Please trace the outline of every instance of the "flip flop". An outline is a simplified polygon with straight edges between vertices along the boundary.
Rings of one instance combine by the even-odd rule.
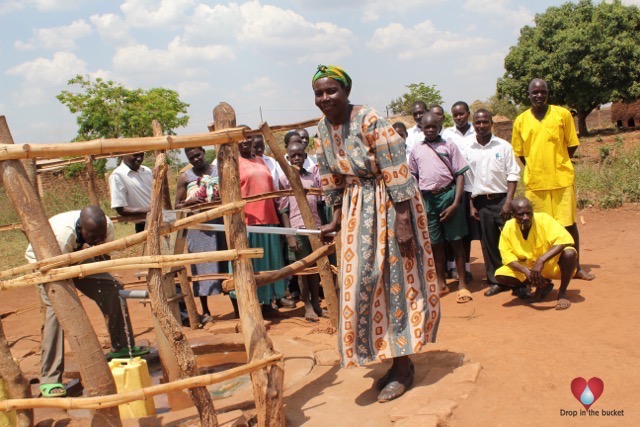
[[[144,355],[150,353],[150,348],[145,346],[133,346],[130,353],[128,346],[116,351],[112,351],[107,354],[107,359],[121,358],[136,357]]]
[[[50,398],[65,397],[67,393],[64,385],[60,383],[52,383],[48,384],[43,384],[39,387],[42,397],[46,398]],[[51,393],[55,390],[62,390],[62,393]]]
[[[472,301],[473,299],[472,295],[469,290],[465,289],[462,289],[457,292],[457,296],[456,299],[457,303],[466,303]]]

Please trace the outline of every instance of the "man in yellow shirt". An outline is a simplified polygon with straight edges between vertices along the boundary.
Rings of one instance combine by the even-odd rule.
[[[576,222],[576,203],[574,183],[574,168],[571,160],[579,144],[572,115],[564,108],[548,104],[548,87],[543,79],[533,79],[529,85],[528,94],[532,107],[518,116],[513,126],[512,145],[515,153],[525,166],[524,171],[524,181],[526,196],[531,202],[535,212],[544,212],[550,215],[566,228],[573,238],[576,249],[579,253],[579,234]],[[578,265],[575,278],[592,281],[596,276],[585,271]]]
[[[511,205],[513,218],[507,221],[500,236],[499,247],[503,264],[495,273],[496,280],[499,284],[514,289],[525,288],[529,286],[536,287],[536,292],[533,298],[534,302],[543,299],[553,288],[552,279],[560,279],[560,288],[558,292],[556,310],[568,309],[572,304],[566,296],[566,291],[576,271],[578,263],[578,256],[572,236],[561,224],[549,215],[543,212],[535,213],[529,200],[525,198],[515,198]]]

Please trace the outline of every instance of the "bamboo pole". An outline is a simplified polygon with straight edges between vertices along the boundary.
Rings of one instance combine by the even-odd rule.
[[[171,312],[165,295],[163,291],[163,276],[162,269],[151,268],[148,274],[148,286],[151,302],[152,313],[156,318],[164,336],[168,338],[180,368],[182,377],[194,377],[197,373],[197,367],[194,353],[187,340],[178,321]],[[167,170],[166,155],[163,153],[157,156],[155,167],[148,227],[149,231],[147,247],[150,254],[158,256],[161,252],[161,247],[159,235],[159,228],[162,216],[161,200],[162,184]],[[201,426],[214,427],[218,425],[213,402],[210,394],[204,386],[189,389],[190,396],[199,413]]]
[[[78,156],[102,154],[114,154],[145,151],[177,149],[194,146],[218,145],[232,141],[238,142],[244,139],[244,128],[235,128],[219,131],[181,136],[143,137],[133,138],[99,139],[88,141],[69,143],[39,144],[5,145],[0,144],[0,160],[35,158],[58,158],[64,156]]]
[[[57,169],[63,166],[72,164],[81,163],[85,162],[86,156],[82,156],[69,159],[52,161],[47,162],[38,164],[36,162],[36,167],[37,171],[44,171],[52,169]],[[132,154],[135,152],[129,152],[116,155],[111,154],[95,155],[94,160],[106,159],[120,157]]]
[[[149,399],[154,396],[195,387],[202,387],[226,381],[281,362],[283,358],[283,354],[276,354],[265,359],[253,362],[217,373],[201,375],[172,382],[143,388],[138,390],[105,396],[95,397],[44,399],[40,398],[22,399],[12,399],[0,401],[0,411],[24,410],[30,408],[56,408],[68,410],[77,409],[89,410],[103,408],[113,407],[139,400]]]
[[[90,320],[83,308],[72,282],[68,280],[54,282],[44,285],[52,307],[65,333],[72,352],[77,355],[77,360],[83,384],[89,396],[112,394],[117,391],[114,380],[105,358],[99,341],[91,326]],[[24,232],[31,243],[37,259],[41,260],[62,254],[61,250],[43,208],[36,196],[35,191],[27,177],[24,168],[20,161],[0,161],[0,170],[6,191],[21,220]],[[99,426],[121,426],[117,407],[97,410],[93,415],[93,424]],[[4,116],[0,116],[0,142],[6,147],[12,146],[13,139]]]
[[[30,387],[28,382],[22,373],[18,364],[13,358],[7,341],[5,337],[3,326],[0,320],[0,376],[6,383],[10,397],[17,398],[28,399],[32,397]],[[34,415],[32,409],[21,409],[17,412],[16,427],[29,427],[33,426]]]
[[[237,286],[236,293],[248,361],[253,362],[270,357],[276,354],[265,327],[258,299],[253,268],[250,260],[238,260],[233,263],[233,277]],[[280,363],[251,374],[259,426],[285,426],[283,399],[283,384],[284,374],[283,365]],[[240,183],[238,163],[239,153],[237,142],[231,141],[220,146],[218,152],[219,177],[222,203],[230,203],[241,199]],[[224,216],[228,248],[245,249],[249,247],[244,215],[240,213]],[[219,103],[214,110],[215,129],[225,129],[236,126],[235,112],[228,103]]]
[[[269,146],[275,159],[277,160],[289,181],[299,208],[306,229],[313,230],[317,229],[298,171],[290,166],[285,157],[284,149],[276,142],[274,134],[267,124],[263,123],[261,127],[265,140]],[[323,288],[331,324],[334,328],[338,328],[339,312],[340,309],[334,277],[328,258],[325,256],[317,260],[321,284]],[[319,237],[310,235],[308,238],[314,252],[319,250],[324,245]]]
[[[88,191],[91,203],[95,205],[100,205],[99,199],[97,195],[95,179],[95,171],[93,166],[94,156],[86,156],[85,161],[88,179]]]
[[[0,291],[42,284],[60,280],[64,280],[104,273],[118,272],[124,270],[136,270],[154,268],[166,269],[176,267],[182,267],[186,265],[213,262],[228,261],[245,258],[260,258],[264,255],[262,247],[257,249],[214,251],[190,254],[168,255],[142,256],[110,260],[53,269],[45,273],[36,272],[13,279],[0,282]]]
[[[308,268],[312,265],[316,264],[317,260],[335,252],[335,245],[323,245],[317,250],[302,259],[290,264],[279,270],[267,272],[255,276],[256,286],[258,287],[266,285],[295,274],[303,270]],[[229,292],[235,289],[234,281],[232,279],[223,281],[222,286],[224,292]]]
[[[144,242],[147,238],[149,231],[144,229],[144,231],[127,236],[117,240],[72,253],[56,256],[30,264],[25,265],[0,272],[0,277],[8,277],[38,270],[45,272],[53,268],[79,263],[87,259],[110,253],[116,250],[122,250],[134,245]],[[232,212],[240,211],[245,206],[246,202],[241,201],[230,204],[226,204],[192,216],[175,221],[173,224],[164,224],[158,228],[160,235],[165,235],[188,227],[194,224],[211,220]]]

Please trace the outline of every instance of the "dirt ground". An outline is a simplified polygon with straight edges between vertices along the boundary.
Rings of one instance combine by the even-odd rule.
[[[639,260],[633,252],[640,238],[640,206],[627,205],[614,211],[584,210],[579,213],[583,265],[598,276],[593,282],[574,281],[568,293],[574,305],[567,311],[554,311],[555,289],[546,302],[528,306],[506,292],[490,298],[484,297],[483,267],[478,244],[474,243],[472,265],[474,280],[471,287],[474,300],[467,304],[455,304],[455,292],[442,299],[442,317],[437,343],[426,347],[419,357],[416,382],[412,391],[394,403],[378,404],[371,386],[387,367],[381,364],[345,371],[335,366],[318,366],[286,392],[286,412],[289,425],[324,426],[372,425],[377,426],[406,425],[430,425],[426,422],[403,422],[402,418],[426,413],[420,410],[447,401],[448,410],[434,410],[438,418],[423,418],[433,425],[463,426],[566,425],[640,425],[640,370],[637,365],[640,361],[640,314]],[[2,292],[0,314],[22,308],[26,309],[2,320],[13,354],[29,377],[37,377],[39,367],[40,317],[37,309],[34,289]],[[312,325],[295,318],[274,319],[270,334],[294,337],[302,342],[335,343],[335,337],[318,333],[327,322]],[[563,416],[562,411],[578,411],[583,407],[572,395],[570,384],[575,377],[600,377],[604,383],[604,393],[590,408],[601,415]],[[130,308],[137,339],[155,340],[148,307],[131,301]],[[95,328],[106,349],[108,342],[106,330],[95,304],[81,297]],[[211,299],[215,319],[220,322],[231,320],[231,306],[225,296]],[[465,385],[464,393],[449,396],[460,381],[452,381],[462,364],[473,371]],[[64,418],[63,414],[38,409],[36,419]],[[601,410],[624,410],[624,416],[603,416]],[[300,307],[288,315],[303,315]]]

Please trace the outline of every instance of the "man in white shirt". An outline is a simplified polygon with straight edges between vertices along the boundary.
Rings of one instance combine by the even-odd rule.
[[[481,109],[474,113],[473,126],[476,132],[475,137],[467,148],[465,156],[473,172],[472,192],[470,208],[472,217],[478,220],[482,231],[483,251],[487,278],[491,286],[485,293],[485,297],[495,295],[508,289],[498,284],[495,277],[495,271],[502,266],[502,261],[499,248],[501,230],[510,216],[511,210],[511,205],[520,175],[520,168],[516,161],[512,147],[508,142],[492,134],[492,115],[487,109]]]
[[[407,136],[405,140],[406,146],[406,155],[408,160],[412,149],[415,145],[420,144],[425,138],[422,128],[421,124],[423,115],[427,112],[427,107],[425,101],[416,101],[412,106],[412,115],[416,123],[413,127],[407,129]]]
[[[452,117],[455,125],[447,128],[442,132],[442,138],[455,144],[461,153],[465,156],[465,152],[468,147],[475,138],[475,132],[473,127],[469,121],[470,111],[468,104],[463,101],[457,101],[451,108]],[[481,240],[481,231],[478,222],[471,218],[469,206],[470,202],[472,186],[473,173],[470,168],[464,175],[464,193],[462,202],[465,209],[465,216],[469,230],[469,233],[464,240],[465,256],[465,273],[468,277],[468,281],[472,280],[470,269],[470,262],[471,242],[474,240]],[[448,264],[447,269],[451,274],[452,278],[456,279],[459,273],[455,268],[455,264],[452,259],[447,259]]]
[[[134,355],[139,356],[150,352],[148,347],[135,346],[132,338],[128,338],[125,329],[125,323],[132,333],[130,321],[124,318],[119,299],[119,291],[123,289],[121,284],[109,273],[101,273],[73,279],[74,286],[88,297],[97,303],[103,314],[108,327],[112,349],[107,357],[128,357],[130,345]],[[99,206],[90,205],[79,211],[72,211],[56,215],[48,219],[63,255],[88,247],[114,240],[114,228],[112,223]],[[64,371],[64,340],[63,331],[52,308],[44,285],[39,285],[39,291],[46,308],[42,345],[40,391],[44,397],[61,397],[67,395],[62,381]],[[25,254],[27,261],[34,264],[37,260],[33,248],[29,245]],[[93,258],[84,262],[93,262]]]
[[[122,162],[112,173],[109,178],[109,182],[111,197],[111,207],[116,210],[119,215],[123,216],[148,213],[150,209],[150,203],[152,184],[152,172],[150,168],[142,165],[144,153],[140,152],[123,156]],[[135,232],[143,231],[145,227],[145,222],[135,223]]]

